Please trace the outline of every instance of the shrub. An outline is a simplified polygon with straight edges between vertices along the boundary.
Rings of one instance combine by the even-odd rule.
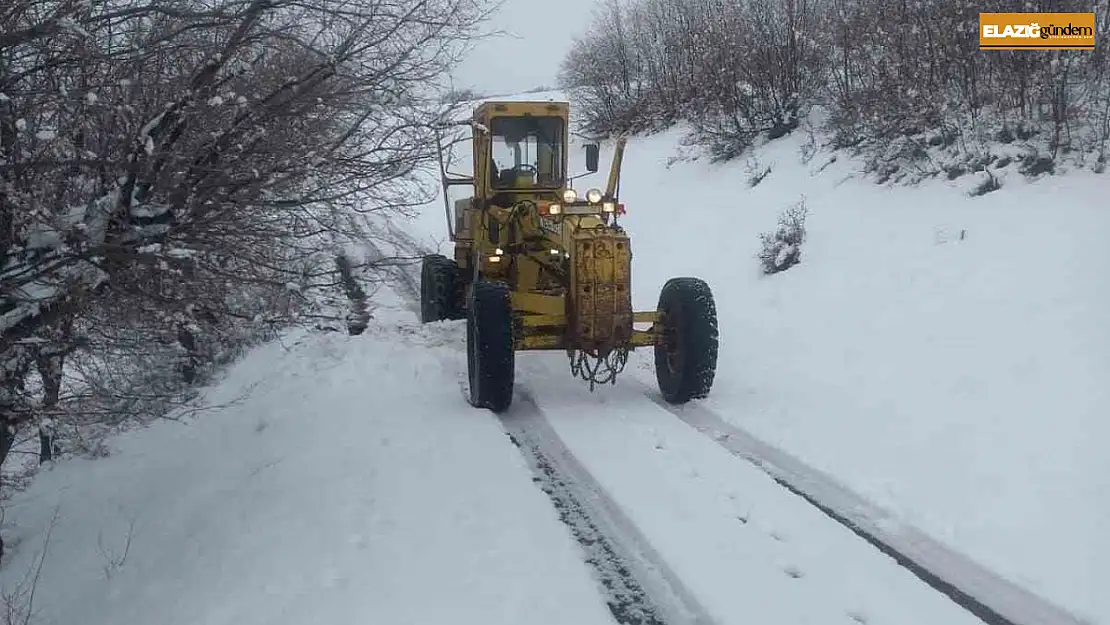
[[[758,257],[764,274],[769,275],[784,271],[800,262],[802,245],[806,239],[805,221],[808,213],[808,209],[803,200],[785,210],[779,217],[778,226],[774,232],[762,233],[761,238],[762,246]]]

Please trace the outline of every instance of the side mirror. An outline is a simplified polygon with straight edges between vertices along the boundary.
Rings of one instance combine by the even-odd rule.
[[[591,173],[597,172],[599,167],[599,145],[596,143],[593,143],[585,145],[586,155],[586,168]]]

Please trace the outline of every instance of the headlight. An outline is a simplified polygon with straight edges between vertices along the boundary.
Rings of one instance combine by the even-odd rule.
[[[572,203],[576,202],[578,198],[577,193],[574,189],[569,188],[563,191],[563,199],[565,203]]]
[[[616,205],[615,202],[605,202],[603,205],[603,212],[610,213],[614,213],[616,209]]]
[[[586,196],[587,200],[592,204],[595,204],[601,201],[603,194],[601,190],[597,189],[591,189],[587,191]]]
[[[548,213],[551,215],[556,215],[561,213],[561,206],[558,204],[551,204],[548,209]]]

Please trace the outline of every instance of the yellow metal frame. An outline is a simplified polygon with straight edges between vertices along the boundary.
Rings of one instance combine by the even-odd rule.
[[[521,317],[522,323],[522,330],[516,339],[515,346],[518,351],[567,350],[575,348],[566,338],[566,315],[541,315],[524,313]],[[655,324],[658,319],[658,312],[636,312],[634,316],[634,323],[647,323],[653,325],[646,329],[633,328],[629,340],[623,346],[633,349],[655,345],[658,335]]]

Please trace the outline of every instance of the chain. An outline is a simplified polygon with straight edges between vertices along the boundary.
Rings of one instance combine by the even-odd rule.
[[[578,350],[570,355],[570,365],[572,374],[590,383],[590,391],[593,392],[595,385],[608,383],[615,385],[616,378],[624,369],[627,363],[630,349],[626,347],[619,347],[602,357]]]

